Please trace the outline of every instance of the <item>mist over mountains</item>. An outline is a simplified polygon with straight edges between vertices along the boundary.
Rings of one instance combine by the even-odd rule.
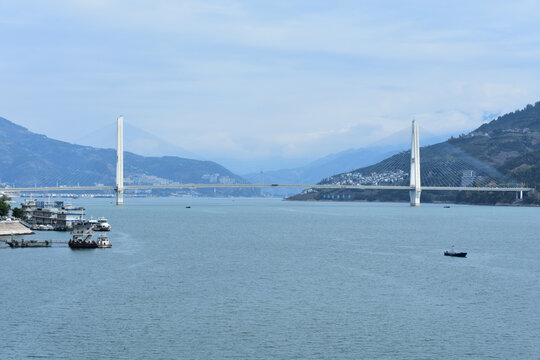
[[[387,137],[376,142],[372,146],[355,149],[350,149],[333,154],[331,154],[300,167],[285,169],[249,173],[242,176],[250,182],[255,183],[306,184],[314,184],[332,175],[350,171],[376,163],[402,151],[407,150],[411,145],[410,140],[411,130],[408,128],[392,134]],[[422,132],[421,142],[425,145],[437,143],[450,137],[448,134],[438,135]],[[297,193],[297,189],[290,189],[278,188],[276,189],[268,189],[262,190],[268,193],[281,196],[287,196]]]

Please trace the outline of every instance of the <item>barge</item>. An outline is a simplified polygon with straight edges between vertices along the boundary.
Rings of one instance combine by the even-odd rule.
[[[100,235],[96,242],[93,238],[94,232],[94,223],[87,221],[83,221],[81,222],[73,224],[73,230],[71,231],[72,239],[68,241],[68,246],[72,249],[84,249],[107,248],[111,248],[111,244],[107,236],[103,235]]]
[[[98,247],[97,243],[92,239],[93,233],[93,224],[87,221],[83,221],[85,222],[74,223],[73,228],[71,232],[73,238],[68,242],[68,246],[72,249],[92,249]]]
[[[10,246],[11,248],[15,248],[46,247],[51,247],[52,245],[52,241],[48,240],[29,240],[25,241],[24,239],[19,241],[17,240],[11,240],[6,242],[6,244]]]

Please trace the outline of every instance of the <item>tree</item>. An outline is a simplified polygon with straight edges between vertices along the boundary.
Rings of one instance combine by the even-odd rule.
[[[19,219],[23,217],[23,212],[22,208],[21,208],[16,207],[12,209],[12,216]]]
[[[0,199],[0,216],[8,216],[9,214],[10,208],[9,204],[8,204],[2,199]]]

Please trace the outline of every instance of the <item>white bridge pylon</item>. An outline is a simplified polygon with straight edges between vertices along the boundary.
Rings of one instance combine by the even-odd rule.
[[[410,205],[413,206],[419,206],[420,204],[421,191],[420,164],[420,159],[419,136],[418,125],[414,119],[412,122],[412,134],[411,149],[410,172]]]

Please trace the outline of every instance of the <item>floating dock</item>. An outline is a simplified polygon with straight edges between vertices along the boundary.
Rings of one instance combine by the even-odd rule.
[[[28,241],[23,240],[17,241],[19,240],[13,240],[9,241],[6,241],[6,244],[13,248],[45,247],[51,247],[52,245],[52,241],[48,240],[26,240]]]

